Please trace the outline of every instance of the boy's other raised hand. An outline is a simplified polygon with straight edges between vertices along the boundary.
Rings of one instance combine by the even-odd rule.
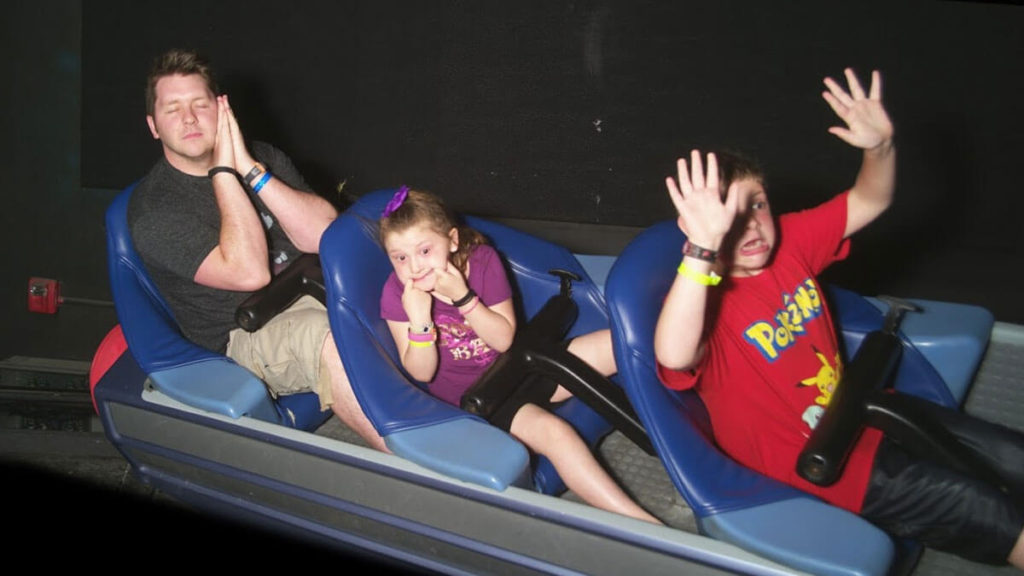
[[[893,135],[893,126],[881,101],[881,76],[877,70],[872,72],[869,92],[866,94],[852,69],[847,67],[844,71],[850,91],[845,90],[829,76],[823,80],[827,90],[821,94],[836,114],[846,123],[846,127],[835,126],[828,128],[830,132],[853,146],[867,150],[871,150],[890,143]]]
[[[724,202],[721,194],[717,161],[715,154],[710,152],[707,156],[707,170],[705,174],[699,150],[692,150],[689,168],[685,158],[677,159],[678,183],[671,177],[666,177],[666,185],[670,197],[678,213],[678,226],[692,243],[711,250],[717,250],[731,228],[737,212],[738,204],[738,196],[737,187],[735,183],[728,189]]]

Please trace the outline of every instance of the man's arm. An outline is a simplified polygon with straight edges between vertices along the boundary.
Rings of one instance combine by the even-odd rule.
[[[315,194],[292,188],[279,179],[271,177],[260,191],[260,198],[275,217],[288,237],[296,248],[305,253],[318,253],[320,238],[326,229],[337,216],[337,211],[327,200]]]
[[[278,178],[270,177],[259,191],[259,197],[275,217],[289,239],[298,250],[307,253],[318,253],[320,238],[327,227],[337,216],[337,211],[327,200],[315,194],[292,188]],[[229,105],[226,105],[227,120],[229,124],[234,160],[233,166],[242,175],[248,174],[257,163],[247,149],[235,116]],[[228,100],[224,97],[225,105]]]
[[[214,192],[220,214],[220,233],[219,242],[201,263],[194,276],[194,281],[202,285],[224,290],[253,291],[265,286],[271,279],[266,238],[260,217],[236,177],[227,171],[213,174],[212,180]],[[232,167],[236,165],[230,119],[230,110],[225,96],[218,96],[218,127],[214,153],[215,165]]]
[[[828,131],[854,146],[863,149],[863,158],[860,170],[848,197],[848,214],[844,237],[850,236],[874,220],[889,207],[893,199],[895,180],[895,164],[896,154],[893,142],[893,126],[881,102],[881,79],[878,71],[873,71],[870,92],[866,94],[851,69],[847,68],[845,73],[849,86],[849,93],[828,77],[824,81],[828,90],[822,93],[825,99],[840,118],[846,123],[846,127],[831,127]]]

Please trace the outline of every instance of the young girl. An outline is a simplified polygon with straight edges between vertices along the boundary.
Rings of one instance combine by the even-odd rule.
[[[416,380],[428,383],[430,393],[458,407],[462,395],[500,354],[511,346],[516,327],[511,288],[499,256],[476,230],[458,226],[453,215],[436,195],[403,186],[387,205],[380,222],[379,237],[394,268],[382,291],[381,315],[387,321],[405,370]],[[532,450],[549,458],[569,489],[596,507],[655,523],[661,523],[630,499],[603,469],[571,425],[544,408],[530,403],[523,405],[506,424],[509,432]],[[579,336],[571,342],[568,349],[607,376],[615,372],[609,330]],[[556,402],[569,398],[571,393],[559,386],[549,401]]]

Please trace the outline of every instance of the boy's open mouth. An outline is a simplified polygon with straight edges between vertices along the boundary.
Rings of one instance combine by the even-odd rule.
[[[746,242],[741,246],[740,251],[741,254],[747,256],[759,254],[768,250],[768,244],[761,238],[755,238]]]

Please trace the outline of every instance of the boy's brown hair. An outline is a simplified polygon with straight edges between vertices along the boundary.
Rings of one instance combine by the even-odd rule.
[[[757,180],[765,185],[765,176],[762,168],[756,159],[742,153],[731,150],[715,151],[718,166],[720,186],[723,196],[733,182],[749,178]]]

